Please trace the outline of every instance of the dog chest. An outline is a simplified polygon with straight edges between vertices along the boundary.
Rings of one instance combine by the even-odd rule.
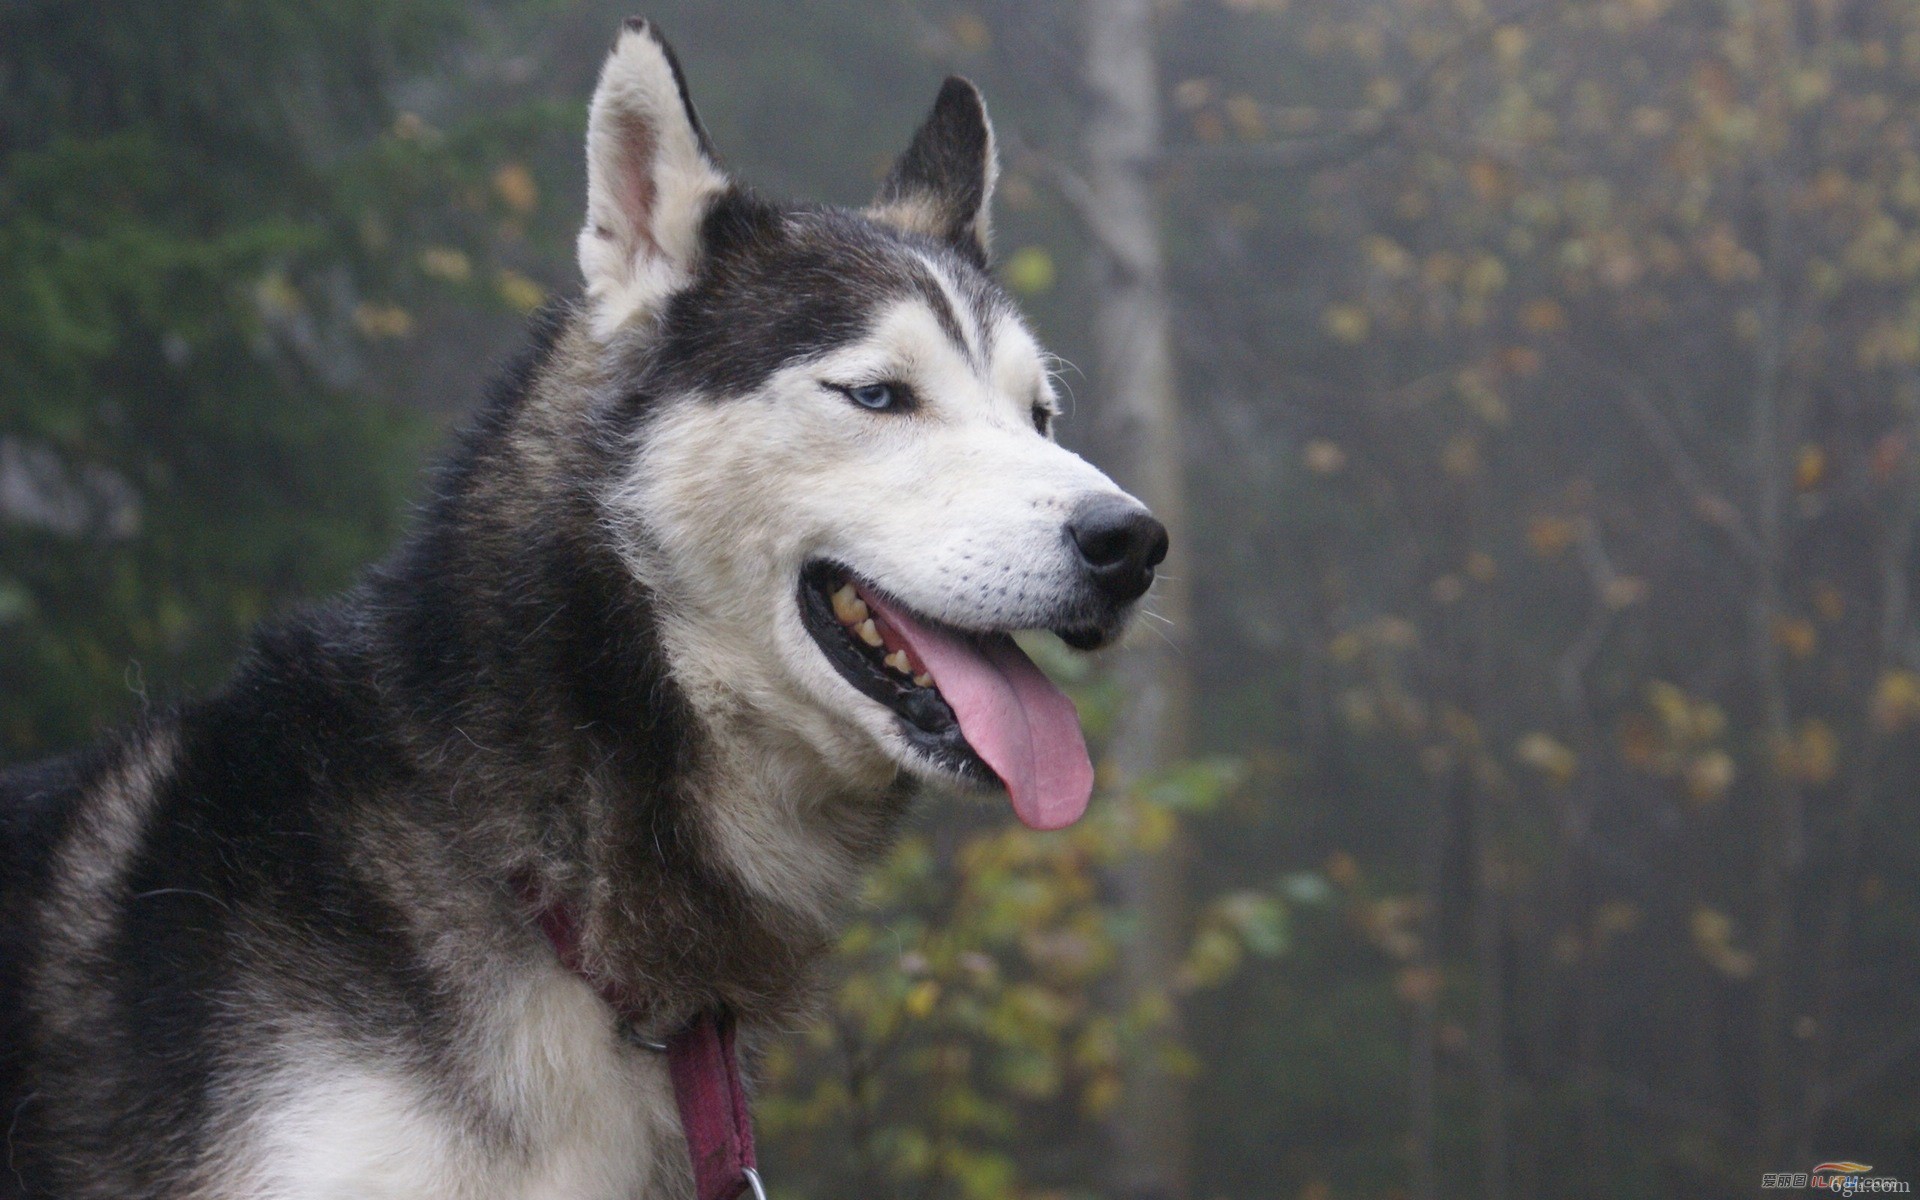
[[[398,1047],[383,1057],[343,1043],[290,1046],[277,1056],[281,1065],[230,1114],[241,1127],[235,1150],[202,1194],[211,1197],[274,1197],[278,1200],[402,1200],[623,1200],[680,1195],[686,1170],[665,1062],[619,1040],[607,1008],[578,980],[557,970],[505,989],[486,1021],[494,1030],[467,1064],[424,1061],[425,1049]]]

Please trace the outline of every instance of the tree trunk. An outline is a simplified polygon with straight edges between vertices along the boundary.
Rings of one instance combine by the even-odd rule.
[[[1187,628],[1183,455],[1175,405],[1169,307],[1152,173],[1160,147],[1158,83],[1151,0],[1086,0],[1084,83],[1089,105],[1083,135],[1089,222],[1096,259],[1094,380],[1102,419],[1096,434],[1115,480],[1152,508],[1171,533],[1172,551],[1146,607],[1159,618],[1144,621],[1115,665],[1125,703],[1117,721],[1106,766],[1120,790],[1171,765],[1187,753],[1190,680],[1177,641]],[[1134,1055],[1111,1127],[1114,1194],[1124,1200],[1180,1200],[1187,1195],[1188,1120],[1186,1087],[1157,1054]],[[1184,945],[1183,864],[1178,844],[1132,859],[1112,873],[1116,899],[1140,924],[1123,948],[1122,981],[1131,1003],[1168,1001]],[[1167,1002],[1165,1033],[1177,1034],[1177,1016]]]
[[[1409,1052],[1409,1181],[1411,1200],[1439,1200],[1438,1145],[1439,1130],[1438,1057],[1438,1016],[1439,988],[1414,997]],[[1438,976],[1442,968],[1441,937],[1446,853],[1449,845],[1452,777],[1433,782],[1429,802],[1429,826],[1419,858],[1417,891],[1425,907],[1420,954],[1415,966]]]

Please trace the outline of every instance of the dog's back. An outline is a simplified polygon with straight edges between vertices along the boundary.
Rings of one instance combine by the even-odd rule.
[[[474,880],[432,825],[444,781],[423,782],[347,609],[324,610],[263,637],[234,681],[218,695],[84,753],[0,774],[0,1197],[395,1195],[571,1194],[565,1181],[581,1170],[643,1188],[660,1110],[590,989],[562,971],[515,915],[504,880]],[[526,1162],[529,1141],[567,1148],[559,1165]],[[525,1090],[501,1104],[496,1082]]]
[[[58,847],[79,811],[88,777],[97,771],[97,754],[75,754],[0,772],[0,1132],[5,1138],[0,1143],[0,1196],[9,1200],[22,1194],[23,1180],[17,1161],[23,1123],[31,1125],[28,1050],[30,1024],[26,1004],[31,979],[45,955],[34,932],[38,925],[31,898],[46,894]]]
[[[13,770],[0,777],[0,964],[0,1036],[4,1037],[3,1109],[8,1116],[6,1185],[30,1195],[149,1195],[183,1182],[202,1167],[204,1142],[228,1100],[212,1093],[233,1083],[226,1051],[246,1031],[233,1017],[251,998],[289,1000],[285,983],[312,969],[318,980],[353,923],[344,917],[363,904],[317,801],[326,789],[322,743],[346,760],[365,740],[338,741],[351,708],[337,680],[329,685],[310,637],[269,636],[232,686],[208,702],[150,721],[87,753]],[[295,940],[275,935],[307,904],[329,913]],[[269,951],[296,946],[303,965]]]
[[[127,1064],[101,1037],[110,1010],[125,1011],[127,964],[117,963],[111,942],[119,939],[122,878],[136,855],[157,797],[152,784],[173,744],[169,727],[156,722],[78,754],[0,772],[0,1114],[5,1114],[5,1171],[0,1174],[0,1196],[61,1194],[60,1160],[106,1161],[113,1153],[108,1139],[74,1136],[94,1121],[103,1136],[110,1127],[114,1079]]]

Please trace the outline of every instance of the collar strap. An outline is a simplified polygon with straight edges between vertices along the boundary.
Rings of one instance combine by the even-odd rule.
[[[539,926],[565,968],[589,983],[620,1018],[627,1041],[665,1054],[693,1172],[696,1200],[735,1200],[744,1195],[767,1200],[758,1175],[751,1117],[736,1055],[734,1018],[726,1009],[702,1011],[691,1023],[661,1043],[644,1040],[633,1018],[633,1007],[616,984],[595,980],[583,967],[579,953],[577,916],[565,903],[543,903],[531,886],[522,886],[522,895],[537,906]]]
[[[731,1013],[702,1012],[691,1025],[668,1039],[666,1052],[671,1079],[693,1170],[697,1200],[734,1200],[750,1191],[756,1200],[766,1200],[758,1175],[751,1118],[735,1051],[735,1027]]]

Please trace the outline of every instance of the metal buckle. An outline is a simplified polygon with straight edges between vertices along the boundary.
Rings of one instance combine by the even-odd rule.
[[[742,1168],[744,1176],[750,1188],[754,1200],[768,1200],[759,1174],[753,1167]]]
[[[631,1045],[657,1053],[665,1053],[669,1050],[666,1042],[647,1039],[631,1022],[621,1020],[620,1025],[621,1037]]]

